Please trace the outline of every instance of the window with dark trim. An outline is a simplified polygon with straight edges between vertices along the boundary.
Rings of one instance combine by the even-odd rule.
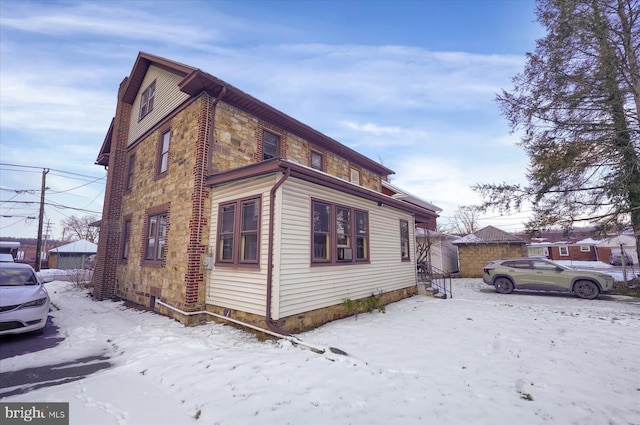
[[[162,134],[161,138],[159,151],[158,170],[158,174],[164,173],[168,170],[169,150],[171,134],[170,129]]]
[[[315,151],[311,151],[311,167],[318,170],[323,170],[323,155],[320,153]]]
[[[312,263],[344,263],[365,262],[369,261],[369,241],[368,212],[353,208],[322,201],[312,201],[312,248],[311,257]]]
[[[144,90],[141,96],[140,108],[139,115],[139,120],[140,120],[150,113],[153,109],[154,103],[156,82],[154,81]]]
[[[133,180],[135,165],[135,154],[133,154],[129,156],[128,166],[127,183],[126,188],[127,190],[131,190],[133,185]]]
[[[165,251],[167,231],[167,220],[168,214],[166,212],[148,216],[147,227],[147,231],[145,243],[144,260],[155,262],[163,262],[165,257]]]
[[[130,247],[131,223],[131,220],[126,220],[123,225],[122,238],[123,241],[122,246],[122,254],[121,258],[124,260],[128,259],[129,255]]]
[[[265,130],[263,133],[263,160],[266,160],[277,157],[279,156],[280,140],[279,136]]]
[[[354,168],[350,168],[350,179],[351,183],[358,184],[359,186],[360,182],[360,172],[358,169]]]
[[[401,253],[401,257],[402,261],[410,261],[410,255],[409,251],[410,247],[409,240],[409,224],[407,220],[400,220],[400,231]]]
[[[217,264],[259,264],[259,238],[261,198],[257,198],[246,199],[220,204],[219,209],[219,215],[217,257]]]

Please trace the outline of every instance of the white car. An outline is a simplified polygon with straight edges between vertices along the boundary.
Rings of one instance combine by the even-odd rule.
[[[31,266],[27,264],[6,262],[0,262],[0,335],[25,333],[42,329],[46,326],[50,305],[49,295],[44,287],[44,283]]]

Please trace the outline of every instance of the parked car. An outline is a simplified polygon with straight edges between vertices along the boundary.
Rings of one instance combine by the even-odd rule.
[[[25,333],[42,329],[46,326],[50,303],[50,299],[48,293],[44,287],[44,283],[31,266],[27,264],[8,262],[0,262],[0,335]]]
[[[622,259],[623,257],[621,253],[612,253],[610,257],[609,263],[612,265],[622,265]],[[625,265],[633,265],[633,262],[631,258],[628,254],[624,253],[625,263]]]
[[[615,287],[613,277],[604,273],[590,271],[576,270],[546,259],[528,258],[513,258],[492,261],[483,268],[483,282],[494,287],[497,292],[505,294],[511,293],[516,289],[526,289],[571,292],[581,298],[594,299],[600,294],[610,293]]]
[[[0,262],[13,262],[15,261],[12,255],[8,253],[0,253]]]

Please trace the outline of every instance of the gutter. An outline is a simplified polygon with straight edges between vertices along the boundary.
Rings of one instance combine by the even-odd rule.
[[[156,299],[156,304],[159,304],[169,309],[184,315],[187,316],[191,316],[203,314],[209,315],[219,319],[225,320],[242,326],[283,339],[290,341],[294,346],[300,345],[306,347],[319,354],[323,354],[327,351],[325,348],[306,343],[295,337],[274,332],[228,317],[204,310],[192,312],[186,312],[168,304]]]
[[[285,173],[281,179],[271,188],[270,193],[269,229],[268,242],[268,261],[267,280],[266,303],[266,312],[265,317],[267,325],[270,329],[279,334],[279,336],[290,336],[290,334],[282,329],[275,323],[273,322],[271,317],[273,276],[273,245],[275,228],[274,224],[275,206],[275,194],[277,190],[285,181],[290,176],[291,170],[288,166],[285,169]]]

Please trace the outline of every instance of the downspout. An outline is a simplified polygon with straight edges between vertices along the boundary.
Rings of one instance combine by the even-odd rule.
[[[268,240],[268,261],[267,280],[266,303],[266,323],[269,328],[280,335],[289,336],[291,335],[282,329],[273,322],[271,318],[271,305],[273,278],[273,246],[275,226],[274,224],[275,206],[275,194],[277,190],[285,181],[290,176],[291,168],[287,166],[283,177],[274,185],[270,191],[269,231]]]

